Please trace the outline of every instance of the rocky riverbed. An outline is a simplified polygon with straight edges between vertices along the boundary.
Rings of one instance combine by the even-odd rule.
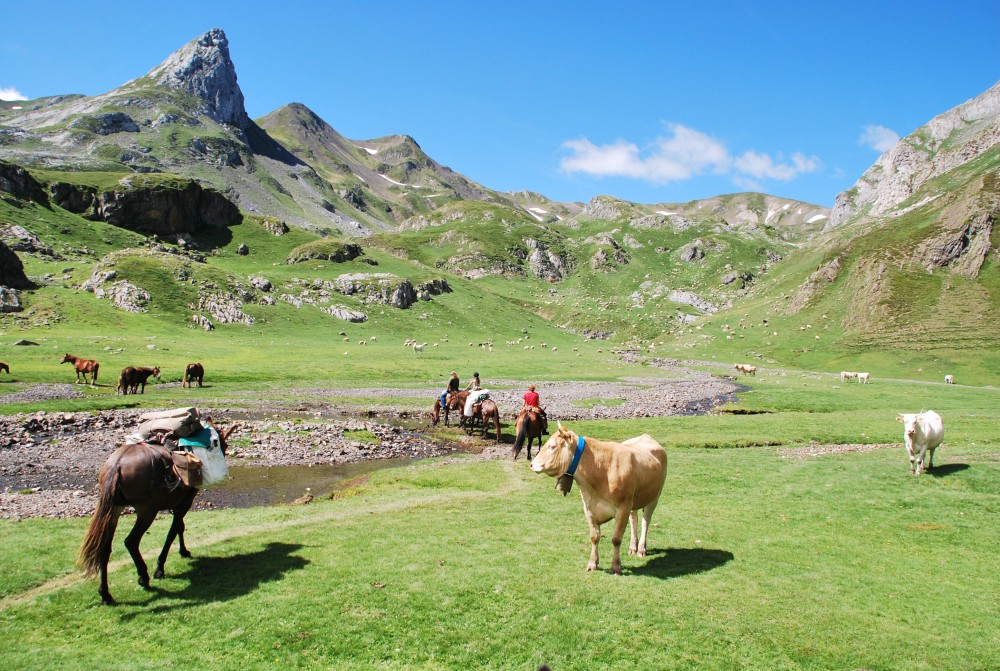
[[[520,408],[526,381],[483,381],[500,408],[506,442],[499,444],[458,434],[429,433],[428,414],[400,403],[400,398],[426,397],[428,410],[440,389],[357,388],[296,390],[296,397],[309,399],[290,408],[278,402],[255,403],[253,412],[237,407],[201,408],[203,414],[212,414],[220,425],[238,422],[241,428],[233,435],[227,461],[232,466],[314,466],[406,457],[420,458],[464,452],[483,458],[503,458],[509,455],[514,412]],[[0,417],[0,518],[87,516],[96,505],[96,474],[107,457],[138,424],[139,410],[115,410],[96,412],[41,412]],[[700,414],[734,398],[739,388],[732,380],[680,367],[677,362],[662,360],[653,364],[678,369],[683,375],[673,379],[624,379],[614,382],[559,382],[538,384],[550,420],[611,419]],[[33,385],[0,397],[1,402],[70,398],[79,393],[72,385]],[[356,398],[370,399],[360,408]]]

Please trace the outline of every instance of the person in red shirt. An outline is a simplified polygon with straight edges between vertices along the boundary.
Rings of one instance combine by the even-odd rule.
[[[543,433],[547,434],[547,418],[545,412],[540,406],[540,399],[539,395],[536,391],[536,386],[532,384],[528,386],[528,390],[523,397],[524,403],[523,410],[530,410],[538,414],[542,422],[542,427]]]

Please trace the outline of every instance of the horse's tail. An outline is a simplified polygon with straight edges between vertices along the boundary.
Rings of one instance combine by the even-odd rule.
[[[128,383],[126,379],[126,375],[124,369],[119,376],[118,387],[115,394],[121,393],[127,395],[128,393]]]
[[[76,564],[90,576],[101,569],[102,555],[111,545],[119,516],[115,513],[114,498],[120,473],[119,468],[119,458],[116,457],[106,470],[101,472],[97,506],[81,546]]]
[[[515,460],[523,447],[527,436],[528,426],[528,422],[524,416],[518,418],[516,437],[513,447],[513,454]]]
[[[501,425],[499,417],[499,412],[497,408],[494,409],[493,417],[494,427],[495,427],[496,439],[499,442],[501,438]]]
[[[99,367],[99,363],[95,362],[94,365],[92,375],[92,384],[96,384],[98,373]]]

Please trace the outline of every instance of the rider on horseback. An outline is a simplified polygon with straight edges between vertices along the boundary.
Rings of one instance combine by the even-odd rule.
[[[446,388],[440,395],[439,399],[442,407],[446,407],[449,393],[458,393],[460,386],[460,382],[456,371],[452,371]]]
[[[535,385],[530,384],[527,391],[523,397],[524,403],[523,410],[530,410],[538,415],[542,423],[542,430],[544,434],[548,434],[547,425],[547,417],[545,411],[540,406],[540,399],[539,395],[535,390]]]

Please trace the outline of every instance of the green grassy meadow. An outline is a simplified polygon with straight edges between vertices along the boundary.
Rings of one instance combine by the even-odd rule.
[[[356,479],[304,506],[193,512],[187,518],[190,561],[172,553],[165,578],[143,592],[121,543],[130,520],[125,517],[113,552],[110,586],[118,606],[100,607],[95,581],[84,579],[72,565],[86,520],[0,520],[0,622],[3,668],[210,668],[376,669],[535,668],[544,662],[554,669],[993,669],[999,665],[1000,580],[996,573],[996,530],[1000,517],[1000,431],[993,420],[997,390],[888,380],[865,385],[842,385],[833,376],[787,371],[761,372],[737,404],[708,416],[572,423],[570,429],[611,439],[649,432],[669,449],[667,488],[652,522],[649,557],[624,557],[624,576],[609,575],[611,541],[601,540],[601,571],[585,572],[590,542],[577,493],[559,497],[550,478],[533,474],[522,461],[433,460]],[[945,417],[946,437],[931,475],[910,476],[894,412],[932,407]],[[805,453],[813,444],[896,443],[894,447],[814,456]],[[167,528],[165,517],[156,523],[142,545],[147,559],[154,559]]]

